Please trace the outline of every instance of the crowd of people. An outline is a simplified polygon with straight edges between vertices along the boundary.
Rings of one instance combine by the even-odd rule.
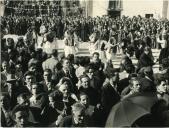
[[[4,11],[5,15],[9,15],[13,16],[17,15],[24,16],[37,16],[35,17],[44,16],[58,16],[73,15],[82,14],[79,12],[82,12],[82,8],[79,6],[79,2],[77,1],[63,1],[59,0],[55,1],[47,1],[43,0],[39,1],[23,1],[25,0],[16,1],[6,0],[1,2],[4,6],[5,4],[5,9]]]
[[[157,99],[156,103],[152,106],[153,110],[149,112],[148,119],[144,117],[143,122],[135,120],[130,126],[169,126],[169,46],[169,20],[159,20],[152,18],[148,19],[140,16],[135,16],[131,18],[125,17],[115,19],[106,16],[93,18],[76,17],[72,16],[64,18],[62,17],[43,17],[39,19],[35,17],[15,17],[7,16],[1,18],[1,56],[2,60],[1,67],[1,123],[2,127],[47,127],[51,126],[56,127],[103,127],[108,123],[106,121],[112,108],[118,104],[137,94],[152,93],[156,95]],[[83,56],[75,56],[79,49],[78,46],[81,42],[89,42],[89,49],[91,57]],[[65,47],[64,53],[59,53],[56,48],[52,47],[55,39],[63,39]],[[115,68],[112,61],[115,57],[117,52],[121,52],[122,56],[121,62],[119,67]],[[11,38],[4,39],[3,36],[7,34],[25,35],[25,37],[19,37],[17,43]],[[160,49],[160,55],[156,60],[152,53],[152,48]],[[153,65],[159,61],[160,67],[158,73],[153,73]],[[134,55],[138,61],[137,65],[134,65],[131,59]],[[44,45],[44,48],[35,48],[36,43]],[[38,42],[37,37],[43,36],[43,42]]]

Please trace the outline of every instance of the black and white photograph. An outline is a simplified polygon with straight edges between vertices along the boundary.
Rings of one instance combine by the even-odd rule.
[[[169,0],[0,0],[0,39],[0,48],[1,52],[0,57],[0,64],[1,68],[0,79],[0,118],[1,120],[0,127],[79,127],[169,127]]]

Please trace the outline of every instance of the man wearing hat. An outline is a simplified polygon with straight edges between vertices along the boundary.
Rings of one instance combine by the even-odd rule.
[[[13,108],[17,103],[17,99],[16,99],[18,94],[17,87],[16,79],[14,74],[8,74],[7,77],[6,84],[8,89],[8,93],[10,98],[11,104],[11,108]]]

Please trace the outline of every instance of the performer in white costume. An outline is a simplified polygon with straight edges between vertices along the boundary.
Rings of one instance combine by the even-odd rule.
[[[98,31],[96,31],[90,35],[89,40],[90,38],[89,51],[91,56],[92,56],[94,52],[98,52],[98,46],[100,42],[100,38],[99,37],[100,35]]]
[[[68,29],[65,33],[64,43],[65,45],[64,52],[65,50],[65,57],[66,57],[70,54],[71,54],[75,55],[76,53],[76,43],[77,43],[74,39],[73,32],[72,32],[69,30]]]
[[[113,48],[119,44],[116,44],[116,41],[114,37],[113,37],[111,38],[110,38],[105,48],[107,49],[106,52],[106,56],[107,60],[112,60],[113,59],[115,55],[113,51]]]

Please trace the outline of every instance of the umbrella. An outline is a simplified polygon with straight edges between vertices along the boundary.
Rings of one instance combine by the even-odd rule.
[[[157,95],[154,93],[138,93],[134,94],[121,101],[111,108],[113,109],[111,110],[106,123],[106,127],[114,127],[127,126],[131,126],[134,122],[135,121],[139,118],[145,115],[150,113],[151,109],[151,107],[155,104],[158,99],[157,100]]]

